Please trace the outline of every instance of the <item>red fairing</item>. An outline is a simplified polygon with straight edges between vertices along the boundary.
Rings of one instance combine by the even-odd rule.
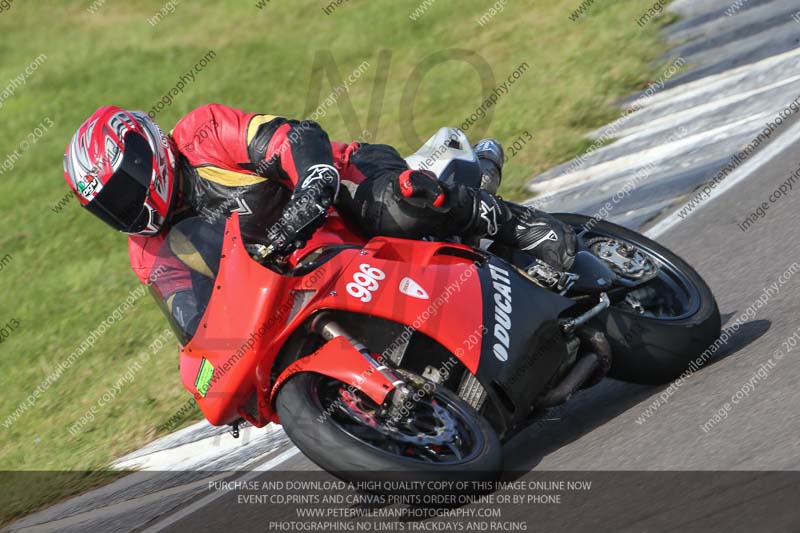
[[[211,424],[222,425],[242,416],[260,427],[268,422],[273,412],[268,402],[270,371],[260,372],[256,368],[263,359],[273,360],[288,334],[286,323],[291,306],[285,305],[297,280],[274,273],[252,260],[242,245],[241,234],[237,225],[231,224],[234,220],[238,223],[238,215],[234,214],[228,224],[229,238],[225,241],[220,269],[215,285],[216,289],[194,337],[180,352],[180,371],[183,384],[197,399],[198,404]],[[214,368],[209,389],[204,398],[194,385],[203,359],[208,360]],[[259,392],[257,397],[260,416],[254,420],[243,409],[255,390]]]
[[[480,342],[465,342],[465,339],[482,339],[483,312],[481,287],[477,270],[472,260],[446,253],[448,249],[462,252],[468,257],[472,249],[461,245],[378,237],[372,239],[339,276],[332,292],[318,303],[321,308],[338,309],[383,318],[408,325],[436,340],[457,356],[470,372],[476,372],[480,361]],[[385,279],[376,279],[377,287],[374,291],[358,289],[359,281],[365,281],[363,275],[369,276],[371,269],[376,269],[385,275]]]
[[[273,383],[272,376],[276,357],[289,337],[321,310],[339,310],[387,319],[410,327],[434,339],[446,348],[471,372],[476,372],[479,364],[482,333],[482,293],[477,269],[472,261],[470,248],[459,245],[384,238],[371,239],[363,248],[346,249],[315,269],[302,276],[283,276],[260,265],[249,256],[242,245],[238,224],[238,214],[234,214],[228,222],[219,273],[211,299],[195,336],[181,351],[180,370],[184,386],[197,398],[198,404],[208,420],[215,425],[229,423],[241,417],[258,426],[278,421],[272,403],[282,382],[294,371],[312,371],[325,374],[355,386],[377,401],[384,397],[390,384],[379,374],[370,373],[366,359],[342,338],[335,339],[283,373]],[[196,383],[204,358],[214,369],[205,397],[197,388]],[[341,239],[328,230],[319,235],[331,237],[329,244],[340,243]],[[295,300],[301,292],[310,296],[297,306]],[[368,383],[363,382],[364,375],[369,375]],[[255,404],[256,411],[247,408]]]
[[[336,337],[312,354],[298,360],[283,371],[276,381],[272,391],[273,399],[278,390],[285,381],[300,372],[315,372],[331,377],[359,389],[379,405],[384,401],[388,393],[394,389],[394,385],[374,367],[370,365],[366,358],[346,340],[342,337]]]
[[[358,244],[366,242],[359,230],[351,225],[333,209],[331,209],[326,220],[321,228],[316,231],[303,248],[295,251],[289,258],[289,265],[296,266],[306,255],[323,246],[350,244]]]

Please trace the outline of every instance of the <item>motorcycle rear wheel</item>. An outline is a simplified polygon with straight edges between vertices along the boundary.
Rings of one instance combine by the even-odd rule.
[[[608,375],[613,378],[634,383],[655,385],[669,382],[679,377],[683,372],[696,370],[704,364],[709,354],[703,355],[708,348],[719,341],[721,326],[720,313],[711,289],[698,273],[675,253],[639,233],[606,221],[597,221],[584,236],[584,240],[603,237],[630,243],[658,261],[662,266],[663,281],[658,279],[648,282],[659,288],[665,297],[674,299],[675,313],[640,314],[633,309],[622,306],[612,306],[592,320],[592,325],[605,333],[612,349],[612,365]],[[557,218],[573,226],[579,233],[591,218],[576,214],[556,214]]]

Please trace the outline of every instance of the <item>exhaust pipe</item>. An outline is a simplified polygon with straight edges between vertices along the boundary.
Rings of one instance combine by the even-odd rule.
[[[552,389],[539,400],[536,405],[543,407],[553,407],[562,404],[568,400],[576,390],[588,380],[600,366],[600,360],[596,353],[588,352],[579,359],[566,376],[557,386]]]

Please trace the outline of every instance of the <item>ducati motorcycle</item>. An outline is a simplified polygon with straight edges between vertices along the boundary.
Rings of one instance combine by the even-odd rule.
[[[593,386],[605,376],[634,383],[661,384],[678,377],[720,334],[720,314],[709,287],[690,265],[661,245],[627,228],[575,214],[555,215],[577,231],[579,250],[570,272],[559,272],[526,254],[494,244],[422,241],[383,237],[365,239],[332,210],[323,227],[285,262],[263,261],[242,239],[237,212],[226,220],[187,219],[172,228],[158,260],[164,272],[151,286],[181,340],[179,369],[182,381],[212,425],[231,425],[236,437],[243,421],[258,427],[271,423],[281,424],[292,442],[317,465],[346,479],[368,479],[385,472],[411,472],[423,479],[496,479],[503,470],[502,444],[581,389]],[[463,131],[443,128],[408,160],[410,167],[432,169],[440,179],[480,187],[481,174],[476,157]],[[193,322],[171,313],[168,298],[177,280],[190,287],[198,312]]]

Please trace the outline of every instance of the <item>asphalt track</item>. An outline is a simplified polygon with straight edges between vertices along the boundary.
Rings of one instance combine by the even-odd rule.
[[[741,317],[738,328],[704,368],[670,388],[639,386],[608,380],[577,395],[568,405],[506,445],[506,463],[511,479],[593,480],[591,491],[565,493],[563,503],[504,506],[502,521],[527,524],[527,530],[612,531],[787,531],[800,529],[800,510],[796,510],[800,472],[800,344],[791,340],[800,327],[800,243],[796,234],[800,196],[800,179],[773,203],[769,197],[800,168],[800,124],[791,117],[756,155],[728,176],[685,218],[676,215],[695,191],[760,130],[782,105],[800,94],[794,62],[800,24],[790,19],[793,2],[752,0],[736,17],[723,15],[730,2],[678,2],[673,6],[688,18],[666,32],[684,43],[677,50],[694,57],[694,69],[669,82],[642,111],[642,127],[626,123],[631,135],[656,135],[644,126],[658,119],[661,140],[684,123],[700,136],[695,142],[661,151],[627,140],[596,152],[575,181],[564,181],[566,165],[543,178],[555,182],[545,203],[592,215],[638,167],[624,158],[644,150],[653,161],[651,181],[625,198],[609,218],[649,232],[692,264],[710,284],[728,327]],[[235,493],[208,489],[208,477],[260,480],[296,478],[317,468],[288,443],[280,430],[246,430],[239,442],[220,431],[196,426],[122,459],[121,466],[173,471],[165,474],[138,474],[18,522],[12,529],[34,531],[168,531],[271,530],[269,521],[298,521],[294,508],[236,503]],[[686,89],[705,80],[715,86],[722,103]],[[744,232],[739,225],[765,201],[769,208]],[[441,518],[405,524],[439,524],[453,522]],[[220,472],[190,474],[199,467]]]

